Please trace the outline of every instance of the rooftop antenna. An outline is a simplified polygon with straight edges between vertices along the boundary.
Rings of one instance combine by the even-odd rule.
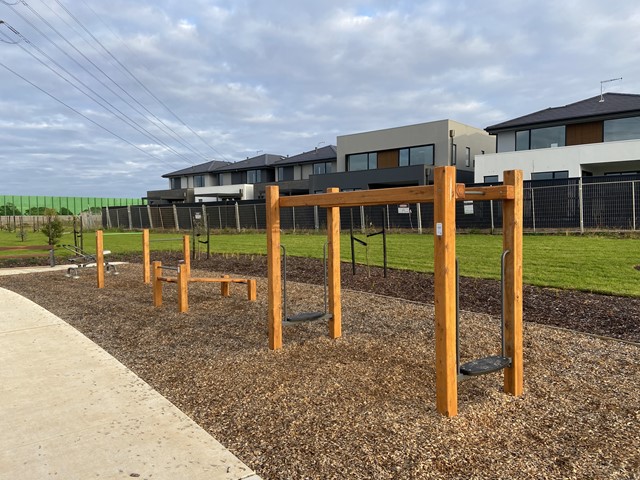
[[[622,80],[622,77],[618,77],[620,78],[615,78],[602,81],[600,81],[601,87],[601,93],[599,102],[601,103],[604,102],[604,96],[603,98],[604,88],[604,84],[616,81]]]

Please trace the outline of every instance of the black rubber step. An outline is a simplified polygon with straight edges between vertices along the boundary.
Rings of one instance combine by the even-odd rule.
[[[323,320],[327,320],[331,318],[331,314],[326,314],[323,312],[303,312],[305,313],[300,313],[286,318],[286,322],[291,323],[299,323],[312,321]]]
[[[492,356],[478,359],[466,363],[460,366],[459,370],[461,374],[469,376],[477,376],[494,372],[501,370],[511,365],[511,358],[500,356]]]

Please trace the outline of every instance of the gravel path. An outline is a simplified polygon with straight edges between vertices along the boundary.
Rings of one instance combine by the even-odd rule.
[[[82,271],[80,280],[66,279],[61,272],[0,278],[0,285],[23,294],[69,322],[128,366],[207,430],[265,479],[510,478],[640,478],[640,368],[640,346],[525,322],[525,394],[517,399],[501,393],[502,375],[492,374],[459,384],[459,416],[448,420],[435,411],[433,305],[348,290],[343,293],[343,338],[328,340],[325,325],[314,323],[285,328],[283,351],[268,351],[266,335],[266,281],[258,277],[258,302],[246,302],[244,286],[232,286],[232,297],[222,298],[216,286],[195,284],[190,287],[190,312],[178,315],[174,285],[165,286],[165,306],[153,308],[150,287],[143,285],[140,265],[119,266],[120,275],[107,277],[105,290],[96,290],[93,270]],[[497,317],[465,310],[461,320],[461,353],[463,360],[495,352],[499,344]],[[290,282],[290,312],[322,307],[322,286]],[[233,270],[225,264],[225,272],[245,276],[247,271]],[[632,309],[638,300],[617,298],[617,302],[631,302]],[[212,270],[195,271],[197,275],[213,275]],[[261,258],[248,263],[259,270]],[[634,316],[624,321],[633,326],[638,310]]]

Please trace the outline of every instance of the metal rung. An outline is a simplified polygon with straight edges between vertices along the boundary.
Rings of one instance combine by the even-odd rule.
[[[461,374],[468,376],[477,376],[494,372],[501,370],[511,365],[511,358],[500,356],[492,356],[478,359],[466,363],[460,366],[459,370]]]

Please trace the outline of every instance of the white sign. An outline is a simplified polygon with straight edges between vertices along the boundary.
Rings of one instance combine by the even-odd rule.
[[[438,236],[442,236],[443,234],[443,227],[442,223],[438,223],[440,222],[436,223],[436,235]]]
[[[407,204],[402,204],[398,206],[398,214],[410,214],[411,212],[411,210]]]
[[[471,216],[474,212],[473,201],[469,201],[465,200],[464,203],[464,214],[471,214]]]

